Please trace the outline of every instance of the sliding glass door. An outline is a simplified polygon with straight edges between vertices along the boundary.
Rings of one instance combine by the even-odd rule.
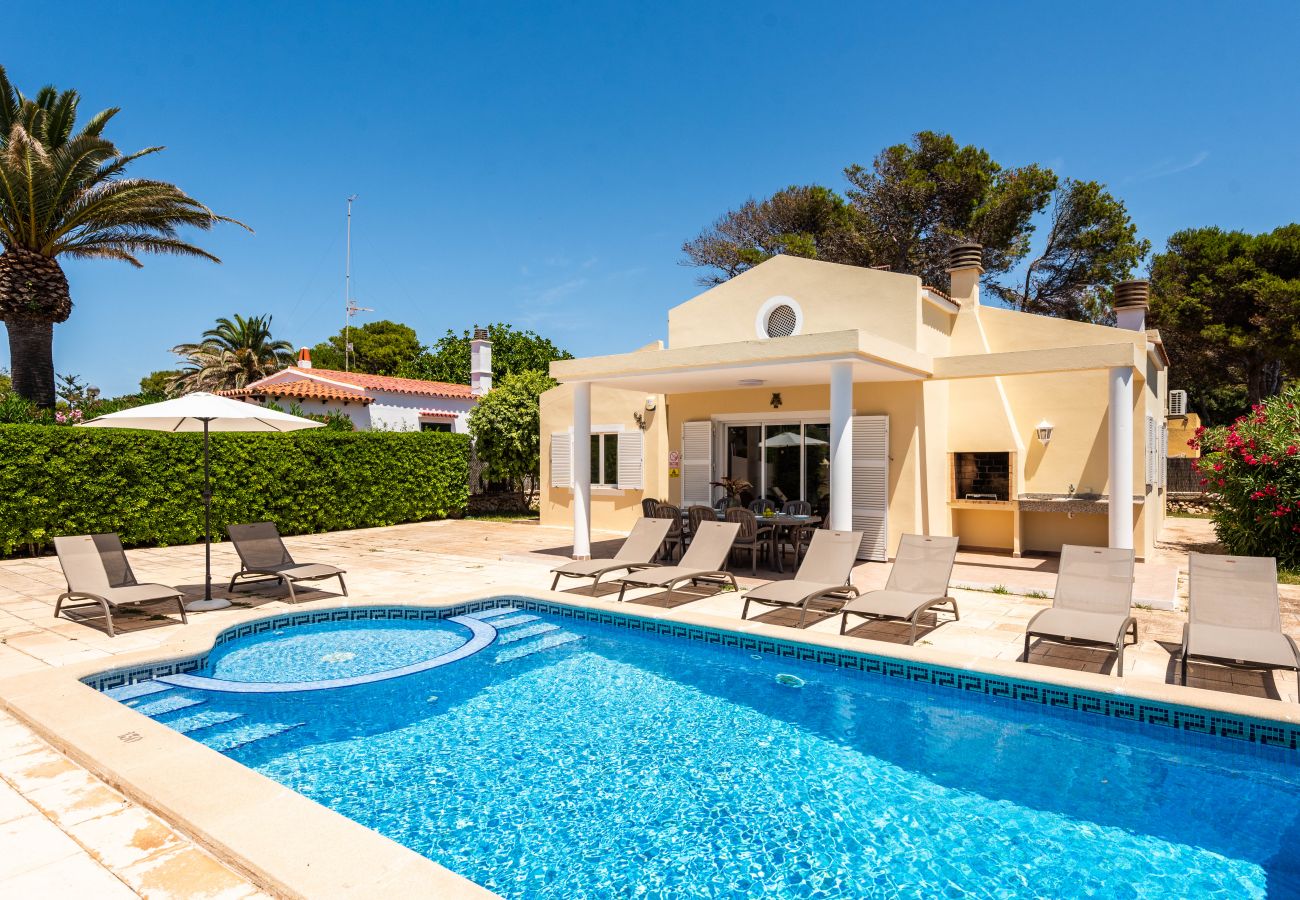
[[[747,482],[750,487],[740,493],[739,500],[744,506],[761,497],[772,500],[778,507],[790,500],[808,500],[817,512],[824,512],[829,496],[829,426],[825,422],[792,422],[728,425],[725,429],[725,473],[728,478]]]

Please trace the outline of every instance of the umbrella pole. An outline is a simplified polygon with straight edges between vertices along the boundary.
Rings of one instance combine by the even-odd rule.
[[[204,600],[210,602],[212,598],[211,589],[211,526],[210,517],[212,496],[210,478],[209,421],[204,419],[204,492],[203,496],[205,507],[205,589]]]
[[[186,611],[204,611],[225,608],[232,605],[229,600],[212,597],[211,586],[211,501],[212,497],[210,468],[209,429],[210,419],[202,418],[204,439],[204,486],[203,493],[205,529],[205,579],[203,599],[186,604]]]

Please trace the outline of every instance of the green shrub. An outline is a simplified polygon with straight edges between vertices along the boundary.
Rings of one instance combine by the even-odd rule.
[[[1212,516],[1217,536],[1228,552],[1237,555],[1274,556],[1282,570],[1300,570],[1300,384],[1292,384],[1279,395],[1253,407],[1251,413],[1228,426],[1201,430],[1192,442],[1203,450],[1197,465],[1203,477],[1202,484],[1215,502]]]
[[[275,520],[284,534],[314,533],[442,518],[463,513],[468,499],[469,440],[466,435],[425,432],[345,432],[322,430],[292,434],[212,434],[213,533],[220,537],[229,523]],[[127,546],[184,544],[203,539],[202,435],[0,424],[0,555],[9,555],[22,548],[40,549],[55,535],[118,532]]]

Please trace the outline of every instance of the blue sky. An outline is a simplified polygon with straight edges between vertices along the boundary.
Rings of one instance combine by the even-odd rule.
[[[167,348],[197,337],[218,315],[271,313],[276,333],[296,344],[313,344],[342,327],[344,198],[358,193],[354,219],[354,294],[379,317],[408,322],[428,342],[448,329],[501,320],[533,328],[580,355],[623,351],[664,336],[667,308],[697,292],[697,271],[680,265],[680,245],[726,209],[789,184],[818,182],[842,189],[841,169],[927,128],[985,147],[1005,166],[1040,161],[1071,177],[1102,180],[1125,200],[1142,233],[1160,247],[1171,231],[1204,224],[1263,231],[1294,220],[1300,207],[1299,7],[1293,3],[1185,4],[706,4],[134,3],[113,7],[67,2],[53,23],[48,5],[22,3],[7,11],[0,60],[21,90],[49,83],[81,90],[85,110],[121,106],[110,134],[124,150],[164,143],[168,150],[138,166],[138,174],[174,181],[218,211],[250,223],[256,235],[228,226],[197,238],[225,263],[154,258],[141,271],[113,262],[67,263],[76,309],[56,331],[56,369],[79,375],[111,394],[133,391],[141,375],[176,364]]]

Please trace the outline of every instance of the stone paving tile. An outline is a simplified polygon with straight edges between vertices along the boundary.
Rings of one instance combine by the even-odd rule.
[[[83,896],[114,896],[119,886],[142,897],[261,897],[254,887],[151,814],[134,805],[55,752],[9,716],[0,714],[0,828],[22,822],[14,840],[38,844],[23,872],[0,876],[0,896],[40,896],[38,874],[68,865],[69,884],[85,878]],[[347,568],[351,598],[392,601],[509,584],[550,587],[549,569],[570,557],[568,530],[513,523],[450,521],[287,538],[286,543],[298,559],[330,561]],[[108,638],[100,613],[77,612],[77,621],[53,618],[53,602],[64,583],[54,557],[0,561],[0,676],[162,646],[183,626],[159,607],[114,616],[118,637]],[[1043,597],[954,589],[963,617],[955,623],[948,614],[927,617],[917,632],[918,645],[1005,660],[1022,659],[1024,624],[1051,601]],[[1174,678],[1185,613],[1138,608],[1141,642],[1126,649],[1124,679],[1165,682]],[[1055,581],[1055,560],[961,554],[953,583],[1014,585],[1025,591],[1050,591]],[[1161,592],[1173,584],[1185,596],[1185,560],[1188,549],[1203,549],[1210,537],[1204,521],[1170,520],[1172,525],[1140,576],[1141,584]],[[139,579],[173,584],[190,596],[202,596],[202,545],[127,551]],[[1191,667],[1191,684],[1209,689],[1295,701],[1297,688],[1294,677],[1198,664]],[[226,592],[226,577],[239,566],[234,550],[225,543],[213,546],[213,595],[230,597],[238,610],[278,611],[291,608],[285,589],[262,585]],[[744,601],[738,593],[709,590],[677,592],[669,598],[650,590],[628,592],[630,611],[639,603],[738,618]],[[1032,646],[1026,678],[1037,665],[1112,674],[1115,655],[1105,650],[1040,642]],[[910,629],[903,623],[856,624],[851,634],[894,643],[905,643]],[[889,567],[870,562],[855,569],[853,582],[863,591],[883,587]],[[298,608],[328,605],[341,596],[326,586],[299,592]],[[1300,624],[1300,588],[1282,587],[1284,623]],[[618,534],[594,534],[593,554],[608,557],[619,547]],[[810,616],[810,631],[839,633],[840,616]],[[763,621],[797,624],[797,613],[779,611],[760,614]],[[761,570],[758,578],[740,575],[742,589],[774,576]],[[37,879],[20,894],[13,893],[12,878]],[[618,590],[606,585],[597,595],[607,597]],[[220,621],[223,612],[196,614]],[[589,597],[585,585],[569,592]]]

